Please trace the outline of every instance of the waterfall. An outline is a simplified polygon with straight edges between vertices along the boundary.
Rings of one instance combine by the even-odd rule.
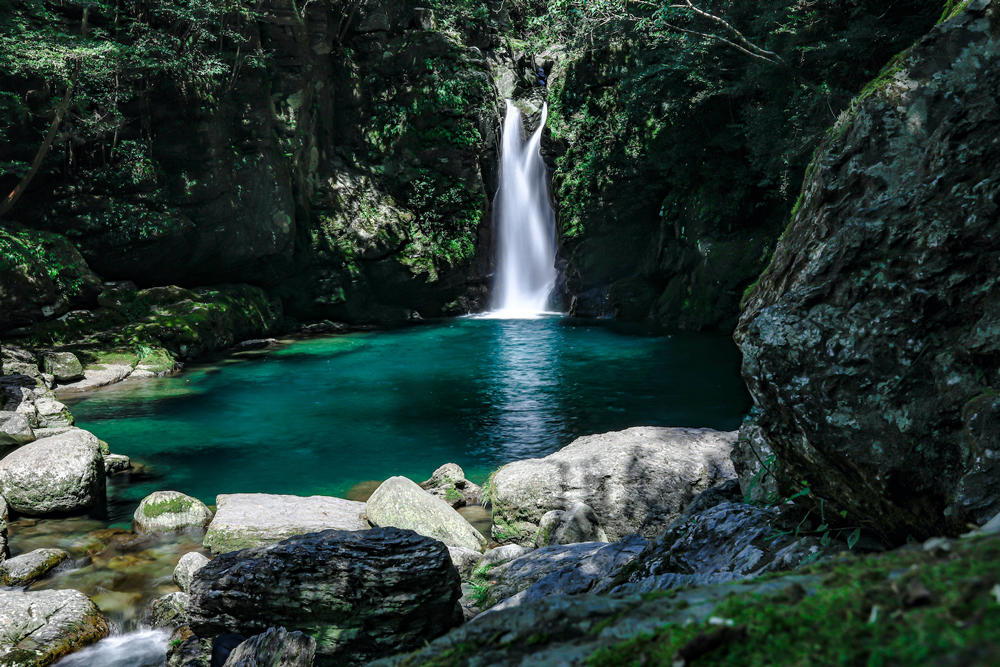
[[[494,202],[494,219],[498,242],[498,260],[492,300],[492,316],[503,318],[530,318],[545,312],[556,279],[555,260],[555,216],[549,199],[546,167],[540,152],[541,135],[547,118],[547,105],[543,107],[539,126],[527,141],[522,139],[522,118],[520,110],[507,99],[502,141],[500,183]]]

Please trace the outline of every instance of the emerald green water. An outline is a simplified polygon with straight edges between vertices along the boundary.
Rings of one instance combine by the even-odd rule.
[[[396,331],[355,334],[297,342],[255,360],[195,369],[177,377],[131,382],[93,393],[71,407],[79,425],[109,442],[113,450],[150,466],[150,473],[129,483],[113,482],[109,489],[111,520],[127,524],[139,499],[157,489],[176,489],[214,505],[215,494],[241,492],[344,495],[358,482],[402,474],[420,482],[444,462],[457,462],[475,482],[509,461],[549,454],[581,435],[641,425],[671,425],[735,429],[749,402],[738,374],[738,353],[729,338],[702,335],[648,336],[626,334],[612,328],[560,318],[532,320],[461,319]]]

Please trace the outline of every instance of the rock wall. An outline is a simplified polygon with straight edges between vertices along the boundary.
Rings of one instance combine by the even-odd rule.
[[[745,430],[774,451],[773,465],[786,494],[807,483],[814,499],[825,499],[827,517],[846,512],[846,520],[893,542],[962,530],[970,522],[982,523],[1000,509],[998,443],[1000,368],[1000,233],[998,226],[1000,144],[995,133],[1000,117],[1000,8],[994,0],[972,0],[964,13],[942,23],[892,63],[872,82],[833,128],[810,169],[796,214],[779,242],[771,263],[750,294],[735,335],[744,355],[743,374],[760,414]]]

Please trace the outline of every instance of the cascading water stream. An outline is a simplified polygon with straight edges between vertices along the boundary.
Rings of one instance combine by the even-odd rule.
[[[494,201],[494,217],[498,238],[498,262],[490,316],[510,319],[535,317],[547,311],[549,298],[556,281],[555,256],[555,217],[549,198],[546,167],[540,152],[541,135],[547,118],[547,106],[543,106],[540,125],[526,142],[522,138],[522,116],[520,110],[507,99],[501,153],[500,185]]]

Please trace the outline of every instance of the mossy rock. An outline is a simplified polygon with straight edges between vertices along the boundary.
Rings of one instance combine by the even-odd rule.
[[[175,491],[157,491],[143,499],[134,514],[134,530],[143,533],[159,533],[183,531],[203,531],[212,520],[212,513],[205,504],[197,499]]]

